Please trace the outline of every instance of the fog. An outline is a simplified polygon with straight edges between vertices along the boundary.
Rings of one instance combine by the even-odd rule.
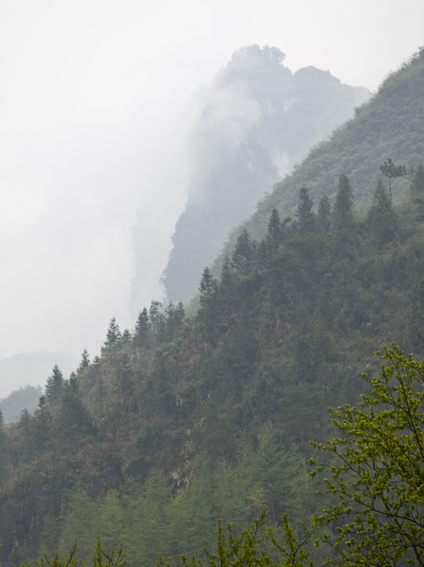
[[[0,239],[2,333],[0,343],[0,360],[20,352],[59,351],[78,357],[85,346],[92,355],[97,354],[110,318],[115,317],[122,328],[134,326],[128,307],[135,267],[132,231],[138,213],[145,220],[143,260],[144,268],[140,307],[164,296],[158,280],[166,264],[175,223],[184,207],[189,173],[185,149],[191,126],[191,96],[203,84],[207,85],[236,49],[248,44],[277,45],[286,55],[286,64],[293,72],[309,64],[328,71],[345,83],[375,89],[388,72],[395,69],[423,43],[424,4],[417,0],[343,3],[338,0],[284,2],[280,0],[172,1],[145,2],[98,0],[87,1],[3,0],[0,6]]]

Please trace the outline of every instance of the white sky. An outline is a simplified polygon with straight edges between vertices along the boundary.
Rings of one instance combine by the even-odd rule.
[[[157,0],[153,2],[122,0],[0,0],[0,308],[1,316],[0,359],[22,351],[57,350],[79,355],[85,346],[95,355],[112,315],[122,327],[133,325],[127,307],[135,264],[130,234],[139,205],[146,223],[146,258],[153,256],[146,264],[145,304],[162,296],[157,280],[166,262],[173,227],[184,205],[187,170],[184,159],[185,113],[192,92],[202,84],[208,84],[221,66],[225,65],[234,50],[251,43],[274,45],[286,53],[286,63],[293,71],[308,64],[329,71],[346,83],[375,89],[388,72],[394,70],[424,42],[424,0],[291,0]]]

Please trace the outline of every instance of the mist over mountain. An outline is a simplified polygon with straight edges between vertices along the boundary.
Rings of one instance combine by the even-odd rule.
[[[33,353],[19,353],[11,357],[0,360],[0,400],[9,396],[12,392],[28,385],[33,387],[44,386],[54,364],[58,364],[62,369],[65,374],[69,374],[77,364],[77,359],[72,356],[59,352],[40,351]]]
[[[214,272],[219,273],[224,257],[234,249],[238,235],[246,228],[254,238],[263,238],[266,233],[269,215],[275,206],[282,217],[294,214],[297,206],[299,189],[305,184],[316,203],[326,194],[333,203],[337,192],[337,180],[340,172],[344,172],[351,180],[356,209],[368,207],[374,189],[382,175],[379,167],[390,157],[397,163],[402,163],[409,171],[422,163],[424,152],[423,128],[424,110],[424,51],[420,49],[397,71],[388,75],[379,87],[378,91],[371,99],[355,109],[355,117],[338,128],[329,139],[321,142],[312,149],[305,160],[275,186],[272,192],[259,203],[256,212],[233,231],[214,264]],[[393,200],[399,199],[404,193],[409,183],[407,176],[392,180]],[[383,179],[388,187],[388,178]]]
[[[49,377],[44,397],[32,415],[25,411],[17,422],[5,426],[0,411],[0,561],[11,566],[33,560],[43,554],[65,556],[78,537],[77,558],[87,564],[99,534],[106,549],[115,549],[123,540],[129,567],[154,564],[159,553],[173,561],[214,545],[217,519],[234,524],[234,533],[241,533],[266,505],[272,525],[281,526],[281,513],[287,513],[295,526],[339,501],[337,494],[322,501],[318,477],[306,477],[312,450],[309,440],[324,442],[335,434],[326,408],[355,403],[370,388],[363,375],[376,376],[381,369],[374,353],[394,341],[406,352],[423,356],[424,222],[424,49],[383,82],[377,95],[356,111],[356,116],[317,147],[259,205],[256,213],[232,234],[226,246],[227,258],[215,260],[216,275],[206,268],[195,283],[200,289],[199,308],[188,317],[182,304],[162,306],[156,301],[139,313],[134,332],[120,329],[117,319],[111,320],[99,355],[91,359],[85,350],[78,368],[66,379],[57,367]],[[390,154],[403,175],[392,182],[393,201],[380,167]],[[328,555],[311,543],[312,564],[323,565]]]
[[[174,302],[190,300],[197,291],[197,281],[205,265],[210,264],[222,246],[229,231],[252,213],[258,200],[307,153],[309,148],[324,138],[337,126],[353,116],[354,109],[369,97],[369,90],[345,85],[327,71],[306,67],[293,73],[284,64],[285,55],[277,48],[252,45],[234,52],[228,64],[219,71],[210,87],[204,87],[195,94],[193,101],[195,116],[193,130],[189,142],[190,164],[190,178],[187,204],[177,223],[173,239],[173,246],[163,278],[168,299]],[[133,301],[138,292],[137,275],[133,285]],[[135,237],[136,257],[143,243]],[[138,274],[146,267],[138,266]]]

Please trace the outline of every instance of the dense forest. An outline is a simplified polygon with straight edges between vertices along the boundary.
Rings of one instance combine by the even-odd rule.
[[[100,356],[91,361],[85,350],[77,370],[67,380],[55,366],[35,414],[24,411],[18,423],[1,430],[1,516],[2,560],[11,563],[34,558],[41,552],[66,551],[78,536],[80,557],[88,559],[98,534],[109,548],[124,540],[129,565],[153,563],[159,551],[169,556],[197,551],[214,540],[215,520],[220,517],[242,528],[267,504],[272,522],[277,523],[281,512],[289,512],[296,524],[323,505],[315,493],[317,481],[306,478],[310,439],[323,440],[332,434],[326,406],[355,401],[365,385],[361,372],[379,372],[372,352],[393,340],[407,350],[420,354],[423,343],[415,331],[423,328],[424,247],[422,237],[424,226],[424,168],[420,166],[410,174],[410,189],[404,199],[394,207],[382,182],[377,183],[370,206],[360,215],[354,213],[353,191],[348,177],[341,173],[333,207],[324,195],[315,208],[306,186],[300,188],[294,219],[281,219],[275,208],[271,213],[265,238],[255,242],[246,230],[239,236],[233,254],[226,259],[219,280],[206,267],[199,285],[201,306],[195,316],[186,319],[183,305],[153,303],[140,312],[134,333],[120,330],[114,318],[110,323]]]
[[[403,161],[395,153],[380,155],[385,147],[387,104],[397,92],[397,115],[402,116],[412,101],[420,122],[419,104],[410,93],[422,87],[423,51],[385,82],[369,106],[359,110],[358,117],[317,150],[261,204],[255,217],[234,235],[219,272],[206,267],[198,280],[199,306],[189,317],[182,302],[163,305],[156,300],[140,311],[134,331],[120,329],[116,319],[111,320],[99,355],[92,359],[85,349],[77,369],[66,379],[58,365],[53,368],[34,414],[25,409],[17,422],[6,426],[0,412],[0,560],[8,565],[36,559],[42,552],[66,554],[78,537],[78,557],[89,562],[98,535],[109,550],[124,542],[128,566],[155,564],[158,552],[174,560],[180,553],[201,555],[203,545],[212,546],[217,519],[233,523],[236,536],[267,506],[269,525],[281,530],[281,513],[288,513],[294,530],[302,532],[301,521],[334,503],[331,495],[323,498],[317,493],[323,482],[319,475],[310,477],[311,439],[319,443],[334,437],[336,430],[326,408],[356,401],[370,387],[363,374],[377,375],[381,370],[374,352],[393,342],[422,359],[424,319],[424,179],[422,134]],[[338,140],[343,155],[354,154],[356,141],[349,146],[351,133],[362,115],[376,116],[380,104],[382,151],[355,154],[355,164],[366,159],[369,181],[359,199],[356,177],[343,168],[343,157],[330,168],[328,148]],[[282,214],[286,206],[280,191],[288,186],[296,197],[290,216]],[[318,182],[298,182],[315,162]],[[328,167],[334,177],[328,178],[328,191],[317,189],[323,182],[318,173]],[[324,550],[310,546],[315,564],[322,564]],[[405,145],[410,143],[412,127],[405,121]]]

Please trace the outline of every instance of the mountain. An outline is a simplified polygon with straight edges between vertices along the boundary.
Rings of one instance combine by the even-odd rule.
[[[69,374],[76,365],[78,361],[73,357],[60,352],[39,351],[31,353],[18,353],[11,357],[0,360],[0,399],[5,398],[14,391],[20,388],[24,388],[28,385],[35,387],[44,384],[53,367],[56,363],[62,368],[65,374]]]
[[[224,257],[234,249],[237,237],[246,228],[254,238],[264,238],[270,212],[275,206],[283,217],[294,212],[297,202],[299,189],[305,184],[316,203],[326,194],[333,203],[337,190],[337,180],[340,173],[344,172],[352,183],[356,208],[361,209],[368,206],[374,189],[381,175],[380,166],[390,157],[397,163],[401,163],[409,170],[417,167],[422,163],[424,155],[424,49],[420,50],[396,72],[391,73],[383,82],[375,95],[355,109],[355,117],[338,128],[328,140],[318,143],[309,153],[302,163],[295,167],[293,172],[276,184],[272,192],[260,201],[254,214],[234,230],[215,264],[214,272],[218,273]],[[407,178],[403,177],[393,181],[393,198],[397,199],[403,194],[409,182]]]
[[[10,565],[33,560],[42,553],[65,555],[78,537],[77,559],[89,561],[97,536],[101,535],[104,548],[113,549],[123,540],[129,566],[154,564],[158,552],[169,558],[201,553],[203,545],[211,547],[218,518],[231,523],[237,535],[267,505],[270,522],[278,527],[282,513],[288,513],[295,531],[301,531],[302,520],[336,502],[319,497],[322,479],[307,477],[312,440],[323,442],[335,434],[326,408],[356,403],[368,385],[362,374],[378,375],[380,359],[373,354],[393,341],[422,360],[424,317],[424,168],[420,163],[424,115],[415,115],[416,138],[403,163],[392,153],[396,165],[413,166],[409,174],[392,180],[394,201],[380,178],[380,153],[371,146],[366,133],[379,131],[384,152],[401,138],[404,123],[406,144],[412,138],[410,122],[396,119],[387,129],[388,116],[409,116],[409,104],[417,111],[422,103],[424,51],[387,79],[371,102],[359,110],[357,117],[316,149],[259,206],[257,214],[240,231],[217,276],[207,268],[196,283],[200,290],[199,309],[188,318],[182,304],[162,306],[157,300],[140,312],[134,332],[122,331],[112,318],[99,356],[90,361],[86,352],[77,369],[66,381],[57,370],[46,385],[46,394],[32,416],[25,412],[17,422],[0,428],[0,561]],[[355,186],[342,167],[350,155],[361,172],[368,172],[369,182],[363,184],[362,210],[355,211]],[[318,184],[295,184],[293,178],[316,167]],[[328,193],[316,190],[327,167],[336,177],[327,179]],[[314,564],[323,564],[327,552],[310,545]],[[328,147],[339,153],[340,162],[334,161]],[[291,202],[282,189],[292,186]],[[368,112],[369,126],[361,124]],[[355,153],[360,150],[365,166]]]
[[[173,246],[163,278],[168,299],[174,302],[191,300],[197,290],[197,282],[204,267],[212,262],[225,241],[229,231],[252,213],[258,200],[297,162],[302,159],[310,147],[324,138],[337,126],[353,116],[354,108],[366,100],[370,93],[364,88],[346,86],[328,72],[308,66],[293,73],[284,64],[284,55],[278,48],[253,45],[236,51],[229,62],[217,75],[209,88],[200,89],[193,101],[195,119],[189,147],[191,172],[187,204],[177,223],[173,239]],[[139,305],[134,296],[141,285],[141,275],[140,283],[134,282],[132,303]],[[136,258],[138,248],[146,245],[135,238]],[[146,266],[138,266],[137,271],[141,274]]]
[[[27,385],[25,388],[20,388],[14,391],[5,398],[0,401],[0,410],[3,415],[4,421],[6,424],[14,422],[19,420],[22,411],[26,409],[31,413],[38,407],[39,399],[43,393],[41,386],[35,387]]]

